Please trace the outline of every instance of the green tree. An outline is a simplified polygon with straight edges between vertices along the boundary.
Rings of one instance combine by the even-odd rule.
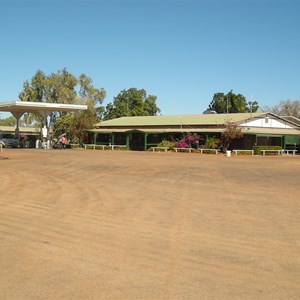
[[[89,115],[98,117],[95,123],[97,122],[102,115],[104,109],[101,105],[106,94],[105,90],[102,88],[94,88],[91,78],[82,73],[78,78],[70,73],[65,68],[47,76],[41,69],[37,71],[30,81],[26,81],[23,86],[23,91],[18,95],[21,101],[43,102],[52,103],[77,104],[88,104]],[[59,112],[53,112],[50,116],[50,124],[53,125],[56,121],[60,124],[58,127],[65,122],[68,124],[67,120],[74,120],[75,116],[73,113]],[[41,119],[39,115],[25,114],[24,117],[24,122],[28,125],[34,123],[40,123]],[[85,114],[79,112],[78,117],[86,118]],[[86,124],[86,119],[81,122],[78,121],[78,126],[81,124]],[[58,120],[61,116],[63,118],[59,123]],[[84,130],[85,126],[82,128],[78,128],[78,130]],[[71,128],[69,125],[65,128]],[[92,120],[96,120],[93,117]]]
[[[212,110],[217,112],[218,113],[238,113],[255,112],[259,109],[258,102],[256,101],[251,101],[247,102],[245,97],[243,95],[239,94],[234,94],[231,90],[230,92],[225,95],[225,94],[220,92],[214,94],[213,99],[209,105],[207,110]]]
[[[87,110],[76,113],[71,113],[65,114],[56,120],[53,127],[54,135],[57,137],[64,133],[68,133],[67,134],[68,139],[74,143],[79,143],[82,139],[86,132],[86,130],[93,128],[94,124],[98,122],[98,118],[96,114],[91,110]]]
[[[229,121],[228,120],[225,124],[226,126],[225,130],[221,133],[220,142],[220,147],[223,153],[225,153],[228,148],[230,144],[234,139],[238,139],[243,137],[243,133],[241,128],[239,128],[237,124],[233,122]]]
[[[65,69],[57,71],[57,73],[53,73],[48,76],[40,70],[37,71],[30,81],[26,81],[23,86],[23,91],[18,95],[21,101],[39,102],[56,103],[60,103],[71,104],[76,102],[76,91],[75,89],[78,83],[78,81],[75,76],[71,74]]]
[[[97,116],[101,119],[103,115],[104,111],[104,107],[101,105],[103,102],[104,97],[105,98],[106,94],[105,90],[102,88],[99,89],[94,87],[91,78],[87,77],[84,73],[79,76],[79,84],[80,88],[79,92],[80,100],[81,103],[84,103],[89,105],[91,109],[93,109]]]
[[[153,116],[157,115],[160,111],[156,104],[157,97],[152,95],[147,96],[146,91],[143,89],[139,90],[135,88],[129,88],[131,89],[121,91],[114,99],[113,103],[109,103],[106,107],[104,114],[104,119],[106,120],[120,117],[125,116]]]
[[[249,113],[253,112],[257,112],[259,108],[258,102],[256,101],[249,101],[247,104],[247,111],[245,112],[251,112]]]
[[[16,126],[16,118],[12,116],[9,117],[4,119],[0,119],[0,126]]]
[[[15,127],[17,122],[16,118],[14,116],[10,116],[10,117],[4,119],[0,119],[0,126],[8,126]],[[19,126],[23,126],[26,127],[27,125],[26,126],[26,121],[22,117],[19,121]]]

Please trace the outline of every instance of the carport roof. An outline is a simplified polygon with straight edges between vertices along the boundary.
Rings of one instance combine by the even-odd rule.
[[[33,112],[46,111],[61,111],[70,112],[78,110],[85,110],[87,109],[87,105],[77,105],[71,104],[53,103],[36,102],[18,101],[11,101],[9,102],[0,102],[0,111],[15,113]]]

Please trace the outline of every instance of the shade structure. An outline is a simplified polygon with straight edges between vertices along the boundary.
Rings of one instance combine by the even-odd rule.
[[[0,111],[15,113],[35,112],[46,111],[52,113],[50,112],[59,111],[70,112],[78,110],[85,110],[87,109],[87,105],[82,105],[55,103],[34,102],[20,101],[11,101],[7,102],[0,102]]]
[[[8,102],[0,102],[0,111],[6,112],[10,112],[17,120],[17,124],[15,132],[17,139],[19,136],[19,119],[25,112],[30,113],[38,113],[42,116],[43,120],[43,124],[44,126],[42,130],[44,144],[49,146],[48,140],[49,140],[48,132],[49,132],[47,125],[47,119],[49,115],[53,112],[72,112],[80,110],[87,110],[87,105],[68,104],[58,103],[31,102],[25,101],[10,101]]]

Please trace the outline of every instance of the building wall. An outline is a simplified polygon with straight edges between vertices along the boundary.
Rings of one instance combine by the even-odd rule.
[[[264,118],[262,118],[250,121],[239,125],[239,126],[246,127],[252,127],[271,128],[290,129],[291,129],[295,128],[285,123],[286,122],[277,119],[273,119],[268,117]]]

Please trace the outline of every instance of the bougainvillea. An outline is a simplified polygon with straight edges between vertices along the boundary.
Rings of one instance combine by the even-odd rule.
[[[226,127],[225,130],[221,133],[220,144],[221,150],[225,153],[230,144],[232,140],[241,138],[243,137],[243,133],[241,128],[239,128],[237,124],[233,122],[227,122],[225,123]]]
[[[182,139],[178,141],[176,145],[177,148],[189,148],[189,145],[184,141],[186,140]]]
[[[178,141],[177,142],[176,147],[179,148],[191,148],[193,146],[197,145],[199,141],[199,135],[195,134],[192,135],[190,134],[187,135],[183,137],[185,138],[183,138]]]

